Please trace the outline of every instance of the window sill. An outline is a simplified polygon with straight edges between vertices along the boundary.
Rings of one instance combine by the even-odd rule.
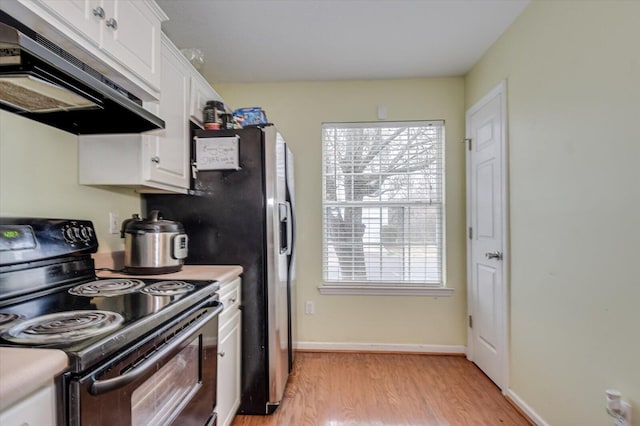
[[[449,297],[453,295],[454,289],[441,287],[407,287],[385,286],[369,286],[347,285],[325,285],[318,287],[320,294],[333,295],[384,295],[407,296],[428,296]]]

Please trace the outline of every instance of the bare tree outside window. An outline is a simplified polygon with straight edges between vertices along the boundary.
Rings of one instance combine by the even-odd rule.
[[[324,249],[324,279],[329,282],[426,284],[440,285],[442,281],[443,144],[443,122],[401,122],[397,123],[330,123],[323,126]]]

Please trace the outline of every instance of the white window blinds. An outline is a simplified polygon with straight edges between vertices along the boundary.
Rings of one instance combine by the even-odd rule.
[[[403,286],[421,286],[438,287],[443,285],[443,253],[444,123],[440,121],[420,122],[340,123],[323,123],[323,269],[324,281],[333,285],[337,283],[354,284],[395,284]]]

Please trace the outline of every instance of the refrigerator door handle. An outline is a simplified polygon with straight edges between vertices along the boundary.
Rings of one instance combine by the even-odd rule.
[[[293,235],[293,229],[291,205],[288,201],[284,203],[279,203],[278,209],[279,211],[280,233],[280,254],[290,255],[292,251]]]
[[[292,252],[293,240],[293,220],[292,216],[291,203],[287,201],[286,204],[287,216],[286,225],[287,241],[287,245],[285,254],[290,256]]]

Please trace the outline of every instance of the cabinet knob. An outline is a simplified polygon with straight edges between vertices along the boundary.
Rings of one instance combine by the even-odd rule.
[[[92,10],[94,16],[99,17],[97,18],[104,19],[105,17],[105,12],[103,8],[99,6]]]
[[[224,357],[225,356],[225,352],[223,351],[221,352],[220,352],[217,354],[221,357]]]
[[[232,298],[230,298],[229,301],[231,304],[236,302],[237,299],[234,297]]]
[[[106,26],[109,27],[110,27],[114,30],[117,30],[118,26],[117,20],[113,18],[109,18],[106,22]]]
[[[161,163],[160,162],[160,158],[157,156],[155,156],[151,158],[151,162],[157,164]]]

